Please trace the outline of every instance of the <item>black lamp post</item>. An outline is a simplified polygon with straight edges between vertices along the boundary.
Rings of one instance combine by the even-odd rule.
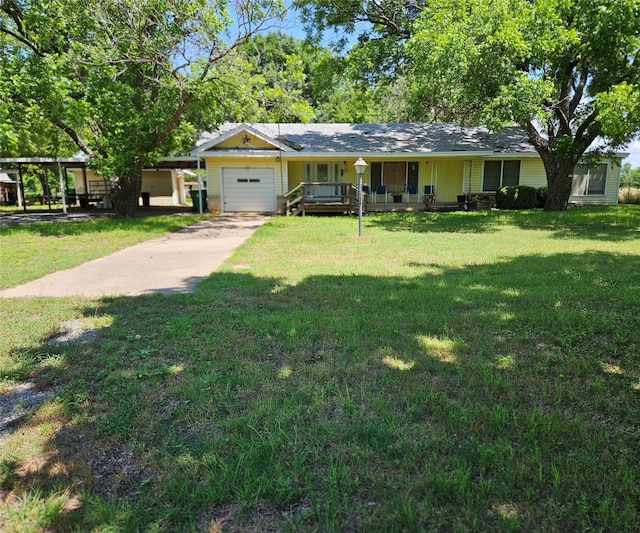
[[[363,175],[367,166],[368,166],[366,162],[360,156],[354,164],[357,176],[358,182],[358,196],[359,194],[358,202],[359,210],[358,208],[359,218],[359,236],[362,237],[362,216],[363,202],[362,179]]]

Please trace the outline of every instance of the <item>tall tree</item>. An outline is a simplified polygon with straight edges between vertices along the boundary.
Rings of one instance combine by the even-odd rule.
[[[598,139],[598,148],[593,155],[625,145],[640,129],[640,0],[432,0],[422,13],[407,46],[413,65],[411,80],[414,105],[442,106],[444,115],[463,108],[468,116],[480,120],[495,130],[511,123],[519,123],[540,155],[546,170],[549,194],[545,210],[565,210],[570,196],[573,168]]]
[[[401,103],[402,99],[390,97],[391,89],[385,85],[372,85],[358,81],[343,59],[330,48],[277,31],[254,36],[235,51],[233,60],[236,67],[243,65],[251,91],[243,95],[238,95],[240,105],[235,117],[240,120],[262,122],[356,122],[396,120],[403,106],[389,105],[389,101]]]
[[[330,54],[329,50],[314,45],[279,31],[254,36],[236,50],[235,64],[244,63],[252,91],[244,106],[243,119],[259,122],[311,122],[315,117],[313,97],[314,91],[312,83],[319,63],[318,57],[322,54]],[[331,80],[332,74],[329,70],[325,76]]]
[[[375,107],[376,99],[381,97],[384,93],[395,95],[394,102],[398,101],[397,97],[398,93],[404,94],[405,83],[404,74],[408,58],[404,50],[404,45],[412,34],[414,24],[428,0],[294,0],[293,5],[300,11],[308,36],[312,39],[318,40],[328,33],[333,33],[334,48],[342,53],[347,44],[351,44],[345,55],[346,63],[345,76],[349,85],[357,85],[357,95],[372,93],[375,99],[366,103]],[[402,105],[402,109],[393,109],[390,117],[382,117],[388,120],[404,119],[407,111]],[[370,115],[377,116],[387,108],[383,105],[376,109],[372,109]],[[351,114],[362,115],[355,108]],[[358,35],[354,44],[353,35]]]
[[[229,53],[253,34],[265,29],[283,13],[280,0],[1,0],[0,5],[0,85],[0,94],[9,96],[4,104],[14,109],[0,111],[0,116],[21,112],[26,116],[36,113],[61,130],[88,156],[90,165],[114,181],[113,203],[118,213],[127,216],[134,214],[140,194],[143,168],[155,164],[161,156],[186,150],[191,144],[196,129],[213,127],[225,117],[225,106],[242,82],[232,77],[233,65],[229,60]]]
[[[620,173],[620,188],[626,188],[627,197],[631,197],[631,188],[640,188],[640,167],[635,168],[628,162],[623,164]]]

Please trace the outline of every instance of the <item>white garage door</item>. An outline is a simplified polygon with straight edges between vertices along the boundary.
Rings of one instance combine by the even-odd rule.
[[[275,172],[274,168],[262,167],[236,168],[224,167],[222,171],[222,184],[223,208],[224,212],[275,212],[276,208],[275,177]]]

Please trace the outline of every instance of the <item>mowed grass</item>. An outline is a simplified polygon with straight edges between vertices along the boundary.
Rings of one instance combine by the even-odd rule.
[[[201,218],[195,215],[147,215],[127,219],[119,218],[103,218],[86,221],[73,221],[39,222],[0,228],[0,290],[33,280],[55,271],[70,268],[148,239],[162,235],[193,223]]]
[[[357,238],[357,219],[344,217],[273,218],[192,294],[83,301],[54,299],[4,301],[0,318],[18,333],[3,339],[0,378],[7,385],[29,376],[56,392],[35,414],[20,421],[0,444],[0,529],[15,531],[598,531],[635,532],[640,528],[640,210],[637,206],[573,209],[564,213],[421,213],[365,216],[364,237]],[[98,333],[89,343],[59,346],[46,343],[63,320],[72,320]]]

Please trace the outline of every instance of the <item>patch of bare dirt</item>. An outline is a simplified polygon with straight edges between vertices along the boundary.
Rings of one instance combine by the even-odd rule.
[[[58,460],[67,464],[76,475],[84,477],[83,474],[89,474],[96,492],[104,496],[131,497],[138,491],[145,480],[151,477],[152,473],[134,453],[127,444],[107,439],[98,440],[92,435],[80,433],[73,428],[65,427],[56,432],[54,443],[58,451]]]
[[[59,391],[59,387],[49,387],[45,389],[39,388],[34,380],[29,380],[22,382],[3,386],[0,392],[0,442],[18,425],[32,414],[48,399],[53,396]],[[62,322],[57,334],[48,340],[47,345],[62,346],[72,344],[85,344],[97,338],[97,332],[78,319]]]

